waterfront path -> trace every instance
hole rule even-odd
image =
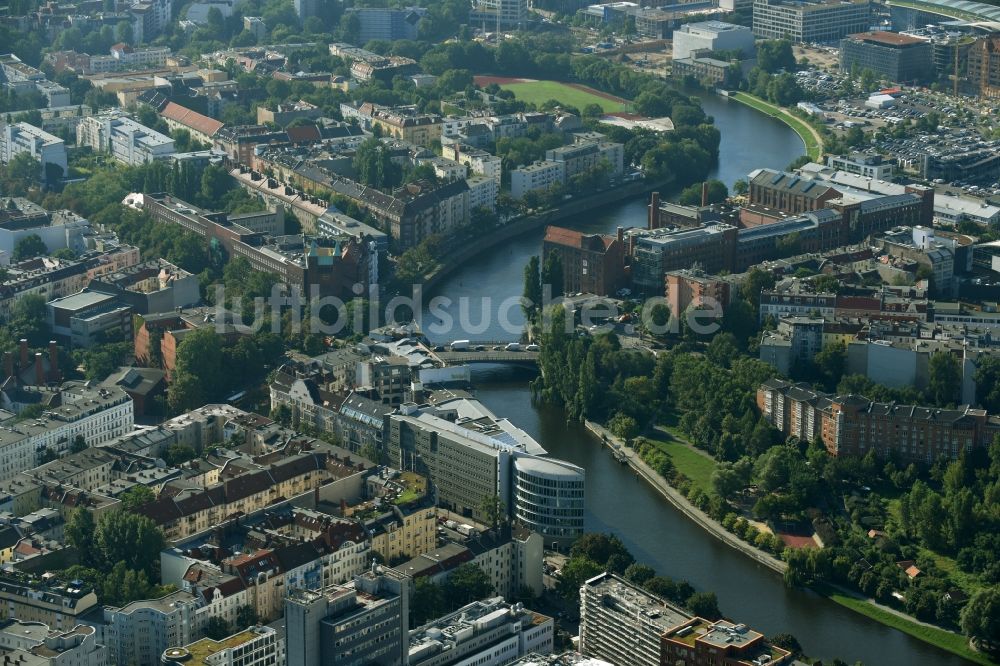
[[[783,574],[787,567],[786,563],[758,549],[726,530],[723,526],[693,504],[644,462],[634,450],[626,446],[624,442],[601,425],[587,420],[585,426],[598,437],[616,445],[631,468],[659,492],[673,505],[690,519],[720,540],[777,573]]]

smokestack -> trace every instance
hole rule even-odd
[[[617,229],[617,241],[622,244],[624,237],[624,229],[622,226],[618,226]]]
[[[654,191],[651,195],[651,200],[649,210],[647,226],[648,230],[659,228],[659,209],[660,197],[659,192]]]
[[[20,362],[20,366],[22,370],[27,367],[29,358],[28,355],[28,341],[23,338],[19,340]]]
[[[14,356],[12,352],[9,351],[4,353],[3,358],[4,379],[14,376]]]
[[[45,379],[43,363],[43,354],[39,352],[35,354],[35,373],[36,385],[43,386],[46,384]]]
[[[54,382],[58,382],[60,378],[59,372],[58,349],[56,341],[53,340],[49,342],[50,379]]]
[[[707,181],[702,182],[701,195],[701,206],[704,207],[707,205],[708,189],[708,185]]]

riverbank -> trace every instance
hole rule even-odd
[[[822,138],[817,130],[801,119],[792,114],[787,110],[757,97],[744,92],[733,92],[728,95],[728,99],[733,99],[760,112],[780,120],[793,130],[802,139],[808,156],[815,161],[821,160],[823,151],[823,143]]]
[[[784,574],[788,564],[752,546],[727,530],[723,526],[693,504],[682,494],[671,486],[658,474],[643,461],[634,450],[626,446],[624,442],[601,425],[590,421],[585,421],[586,428],[601,440],[615,444],[629,466],[676,508],[696,524],[724,543],[779,574]]]
[[[590,421],[585,421],[586,428],[601,441],[616,446],[616,457],[621,456],[628,466],[691,521],[722,542],[782,576],[787,568],[787,563],[755,547],[728,531],[717,521],[694,505],[682,494],[644,462],[635,451],[601,425]],[[852,591],[822,582],[816,582],[807,586],[818,594],[829,600],[879,623],[907,634],[922,641],[975,663],[987,665],[996,663],[984,655],[971,649],[965,636],[913,618],[898,610],[885,606]]]
[[[487,233],[476,237],[475,243],[466,243],[447,252],[445,259],[423,278],[423,291],[428,292],[444,279],[471,259],[501,243],[549,224],[555,223],[570,217],[586,213],[590,214],[598,209],[665,188],[666,182],[641,180],[629,183],[585,197],[577,197],[555,208],[532,215],[526,216],[498,227]]]

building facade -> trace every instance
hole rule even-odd
[[[131,119],[118,113],[111,112],[83,119],[77,127],[77,145],[89,146],[97,152],[109,152],[116,160],[129,165],[139,165],[159,159],[163,159],[175,153],[173,139],[138,123]]]
[[[812,0],[806,1],[784,0],[755,0],[753,7],[753,33],[760,39],[790,39],[796,43],[829,43],[837,41],[850,34],[863,32],[869,28],[870,12],[869,0]]]
[[[913,83],[926,81],[934,77],[933,46],[928,40],[892,32],[880,31],[862,33],[849,35],[840,42],[840,71],[847,72],[869,70],[893,82]]]

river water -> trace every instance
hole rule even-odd
[[[967,662],[847,610],[808,591],[787,589],[778,575],[723,544],[689,520],[629,470],[615,461],[579,423],[567,423],[561,409],[532,405],[524,374],[511,368],[480,366],[473,375],[480,399],[497,414],[508,418],[537,439],[552,455],[576,463],[587,470],[585,527],[590,531],[615,532],[639,560],[653,566],[659,573],[688,581],[698,589],[715,591],[723,612],[769,635],[781,632],[794,633],[808,654],[827,659],[838,657],[850,663],[860,660],[868,666],[959,665]],[[484,253],[450,275],[425,298],[447,297],[451,302],[437,305],[433,314],[424,308],[422,325],[431,341],[443,343],[455,339],[486,340],[515,340],[518,336],[510,330],[524,324],[517,307],[505,309],[509,324],[501,324],[498,311],[503,300],[521,295],[524,267],[531,255],[540,255],[543,230],[535,230]],[[804,152],[801,140],[787,126],[740,104],[709,94],[702,94],[703,105],[722,133],[719,162],[711,176],[731,185],[759,166],[782,169]],[[562,224],[587,231],[611,233],[619,226],[644,226],[646,217],[646,198],[616,204]],[[456,322],[468,321],[462,330],[436,331],[443,310]]]

